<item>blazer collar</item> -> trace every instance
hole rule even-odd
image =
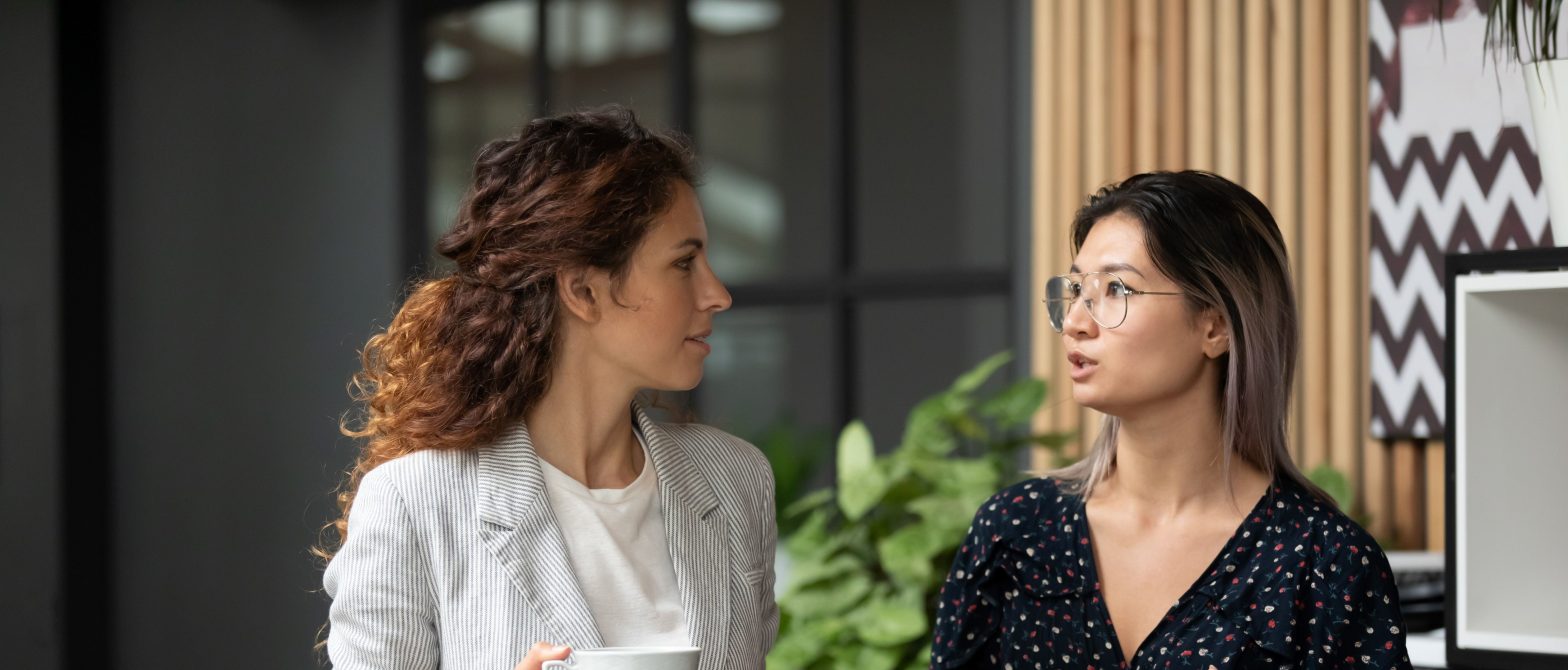
[[[482,539],[508,576],[555,638],[547,641],[577,648],[602,647],[599,631],[570,564],[563,536],[545,493],[541,464],[524,423],[519,420],[491,445],[478,450],[477,477],[477,508]]]
[[[688,450],[684,448],[658,423],[652,420],[645,406],[639,401],[634,401],[632,408],[634,427],[640,431],[646,444],[660,482],[661,496],[667,499],[672,498],[698,517],[705,517],[719,507],[719,500],[710,482],[697,466]]]
[[[602,647],[601,636],[570,564],[562,534],[546,494],[541,464],[524,422],[518,420],[491,445],[478,451],[477,482],[477,511],[485,544],[501,563],[512,581],[561,639],[550,641],[580,648]],[[641,432],[659,482],[661,511],[668,547],[692,644],[703,649],[702,669],[724,668],[729,614],[729,531],[724,515],[716,513],[720,505],[717,494],[691,454],[664,427],[652,420],[641,402],[632,403],[633,426]]]
[[[646,443],[660,483],[661,506],[667,545],[676,576],[684,617],[691,643],[702,650],[700,666],[703,670],[727,669],[728,631],[730,626],[729,583],[731,561],[728,522],[725,515],[718,513],[719,500],[707,476],[702,472],[690,450],[650,417],[642,403],[633,403],[635,423]]]
[[[514,529],[525,521],[541,506],[548,507],[544,490],[542,469],[527,428],[520,419],[504,432],[493,445],[478,451],[478,512],[481,520]],[[674,499],[698,517],[706,517],[720,506],[719,500],[711,484],[689,455],[663,427],[652,419],[642,401],[634,401],[631,407],[634,427],[641,432],[660,483],[661,497]]]

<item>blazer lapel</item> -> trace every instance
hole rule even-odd
[[[705,670],[727,668],[728,627],[730,615],[728,524],[723,514],[719,513],[719,501],[710,484],[686,450],[648,416],[641,404],[633,403],[634,416],[646,442],[658,477],[665,531],[689,634],[693,645],[702,649],[700,666]]]
[[[571,567],[563,538],[544,491],[544,481],[539,460],[523,423],[519,421],[491,447],[478,450],[478,510],[483,541],[539,616],[559,638],[547,641],[579,648],[602,647],[599,631]]]

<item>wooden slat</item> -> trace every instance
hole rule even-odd
[[[1272,122],[1269,144],[1270,168],[1270,199],[1266,201],[1280,228],[1292,267],[1292,274],[1296,287],[1300,286],[1298,251],[1300,166],[1299,125],[1299,104],[1297,68],[1300,63],[1298,47],[1299,7],[1297,0],[1273,0],[1270,40],[1271,56],[1270,86]],[[1300,393],[1295,393],[1292,398],[1288,433],[1293,455],[1299,463],[1303,457],[1301,449]]]
[[[1131,0],[1101,0],[1105,10],[1106,27],[1104,32],[1090,34],[1104,34],[1107,48],[1105,53],[1110,85],[1108,89],[1109,123],[1106,140],[1106,173],[1100,177],[1103,183],[1119,182],[1132,174],[1134,142],[1134,63]]]
[[[1388,538],[1393,527],[1391,496],[1392,490],[1391,449],[1388,443],[1380,439],[1368,438],[1362,444],[1363,478],[1367,485],[1363,487],[1358,499],[1360,509],[1370,521],[1367,530],[1379,539]]]
[[[1270,65],[1272,54],[1269,42],[1270,16],[1270,0],[1247,0],[1243,8],[1243,55],[1241,62],[1245,84],[1243,95],[1244,123],[1242,150],[1242,183],[1265,204],[1273,202],[1273,191],[1270,176],[1271,105],[1270,80],[1273,74]]]
[[[1189,0],[1188,9],[1187,57],[1188,107],[1187,127],[1188,139],[1187,152],[1188,156],[1187,167],[1199,169],[1214,169],[1214,49],[1214,0]]]
[[[1129,173],[1150,171],[1158,168],[1161,145],[1159,133],[1159,116],[1166,109],[1161,103],[1159,80],[1160,71],[1159,56],[1160,52],[1159,9],[1157,0],[1135,0],[1132,9],[1133,37],[1132,41],[1134,90],[1132,98],[1133,126],[1130,135],[1133,139],[1132,164]]]
[[[1214,38],[1215,118],[1216,128],[1214,132],[1215,154],[1215,172],[1240,183],[1245,180],[1241,168],[1242,142],[1242,35],[1241,14],[1239,0],[1225,0],[1215,4]]]
[[[1108,181],[1110,169],[1110,152],[1114,127],[1111,122],[1109,98],[1117,75],[1111,71],[1112,62],[1110,53],[1114,38],[1108,35],[1110,4],[1101,0],[1090,0],[1084,7],[1085,36],[1092,36],[1083,43],[1085,84],[1085,93],[1083,97],[1084,117],[1083,171],[1090,190],[1097,189]]]
[[[1187,167],[1187,0],[1164,0],[1156,4],[1160,17],[1160,73],[1158,84],[1160,91],[1159,131],[1160,135],[1160,169],[1177,170]]]
[[[1092,97],[1086,85],[1084,44],[1084,0],[1060,0],[1054,3],[1057,66],[1058,113],[1056,127],[1056,202],[1059,214],[1043,222],[1038,230],[1058,241],[1049,258],[1043,260],[1047,274],[1059,272],[1070,264],[1070,217],[1083,201],[1087,190],[1087,181],[1084,176],[1084,106],[1078,103]],[[1049,401],[1050,431],[1077,431],[1079,411],[1070,394],[1071,384],[1057,343],[1052,341],[1036,355],[1054,361],[1049,384],[1056,391]],[[1063,451],[1071,459],[1084,453],[1076,441]],[[1055,337],[1054,331],[1047,331],[1047,337]]]
[[[1052,272],[1049,260],[1055,258],[1061,238],[1049,223],[1062,216],[1055,184],[1061,177],[1055,156],[1059,149],[1059,105],[1055,103],[1060,96],[1057,21],[1049,2],[1038,2],[1032,15],[1032,65],[1033,71],[1032,102],[1031,193],[1031,290],[1043,292],[1044,281]],[[1048,380],[1063,366],[1060,356],[1051,356],[1054,332],[1049,324],[1044,303],[1036,298],[1029,301],[1032,344],[1029,372],[1035,377]],[[1045,447],[1032,449],[1031,467],[1034,472],[1042,472],[1056,465]],[[1041,411],[1034,416],[1033,427],[1037,434],[1052,431],[1049,411]],[[1052,400],[1066,389],[1051,383],[1047,397]]]
[[[1446,467],[1445,454],[1446,446],[1443,441],[1433,440],[1427,443],[1425,455],[1425,508],[1426,537],[1425,550],[1439,552],[1444,551],[1446,534],[1446,498],[1445,479]]]
[[[1363,12],[1358,11],[1361,1],[1330,2],[1329,32],[1329,221],[1329,258],[1334,260],[1328,273],[1329,317],[1329,400],[1331,461],[1359,482],[1356,448],[1367,427],[1360,421],[1359,401],[1363,359],[1361,349],[1364,332],[1361,311],[1363,299],[1361,267],[1368,253],[1360,245],[1366,212],[1359,207],[1362,174],[1359,125],[1365,118],[1364,96],[1365,74],[1360,68],[1360,56],[1368,47],[1366,40],[1358,40]]]
[[[1327,13],[1325,3],[1306,3],[1302,6],[1301,55],[1302,88],[1300,156],[1302,168],[1301,191],[1300,253],[1301,277],[1298,296],[1302,327],[1301,386],[1302,465],[1308,469],[1327,461],[1329,432],[1327,357],[1327,282],[1326,229],[1330,223],[1326,213],[1328,169],[1327,70]]]
[[[1426,527],[1422,512],[1425,502],[1422,486],[1425,476],[1425,469],[1422,463],[1424,446],[1413,440],[1398,440],[1393,443],[1392,465],[1393,519],[1393,535],[1398,549],[1410,549],[1425,548],[1424,534]]]

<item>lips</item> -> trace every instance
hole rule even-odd
[[[1098,361],[1083,354],[1080,352],[1074,351],[1068,353],[1067,357],[1069,364],[1069,376],[1075,381],[1082,381],[1088,378],[1098,367]]]
[[[713,331],[707,330],[687,337],[685,342],[692,343],[702,348],[704,352],[711,351],[711,347],[706,341]]]

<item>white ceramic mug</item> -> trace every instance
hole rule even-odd
[[[571,664],[561,661],[547,661],[542,665],[542,670],[697,670],[700,653],[700,649],[693,647],[608,647],[604,648],[574,650]]]

